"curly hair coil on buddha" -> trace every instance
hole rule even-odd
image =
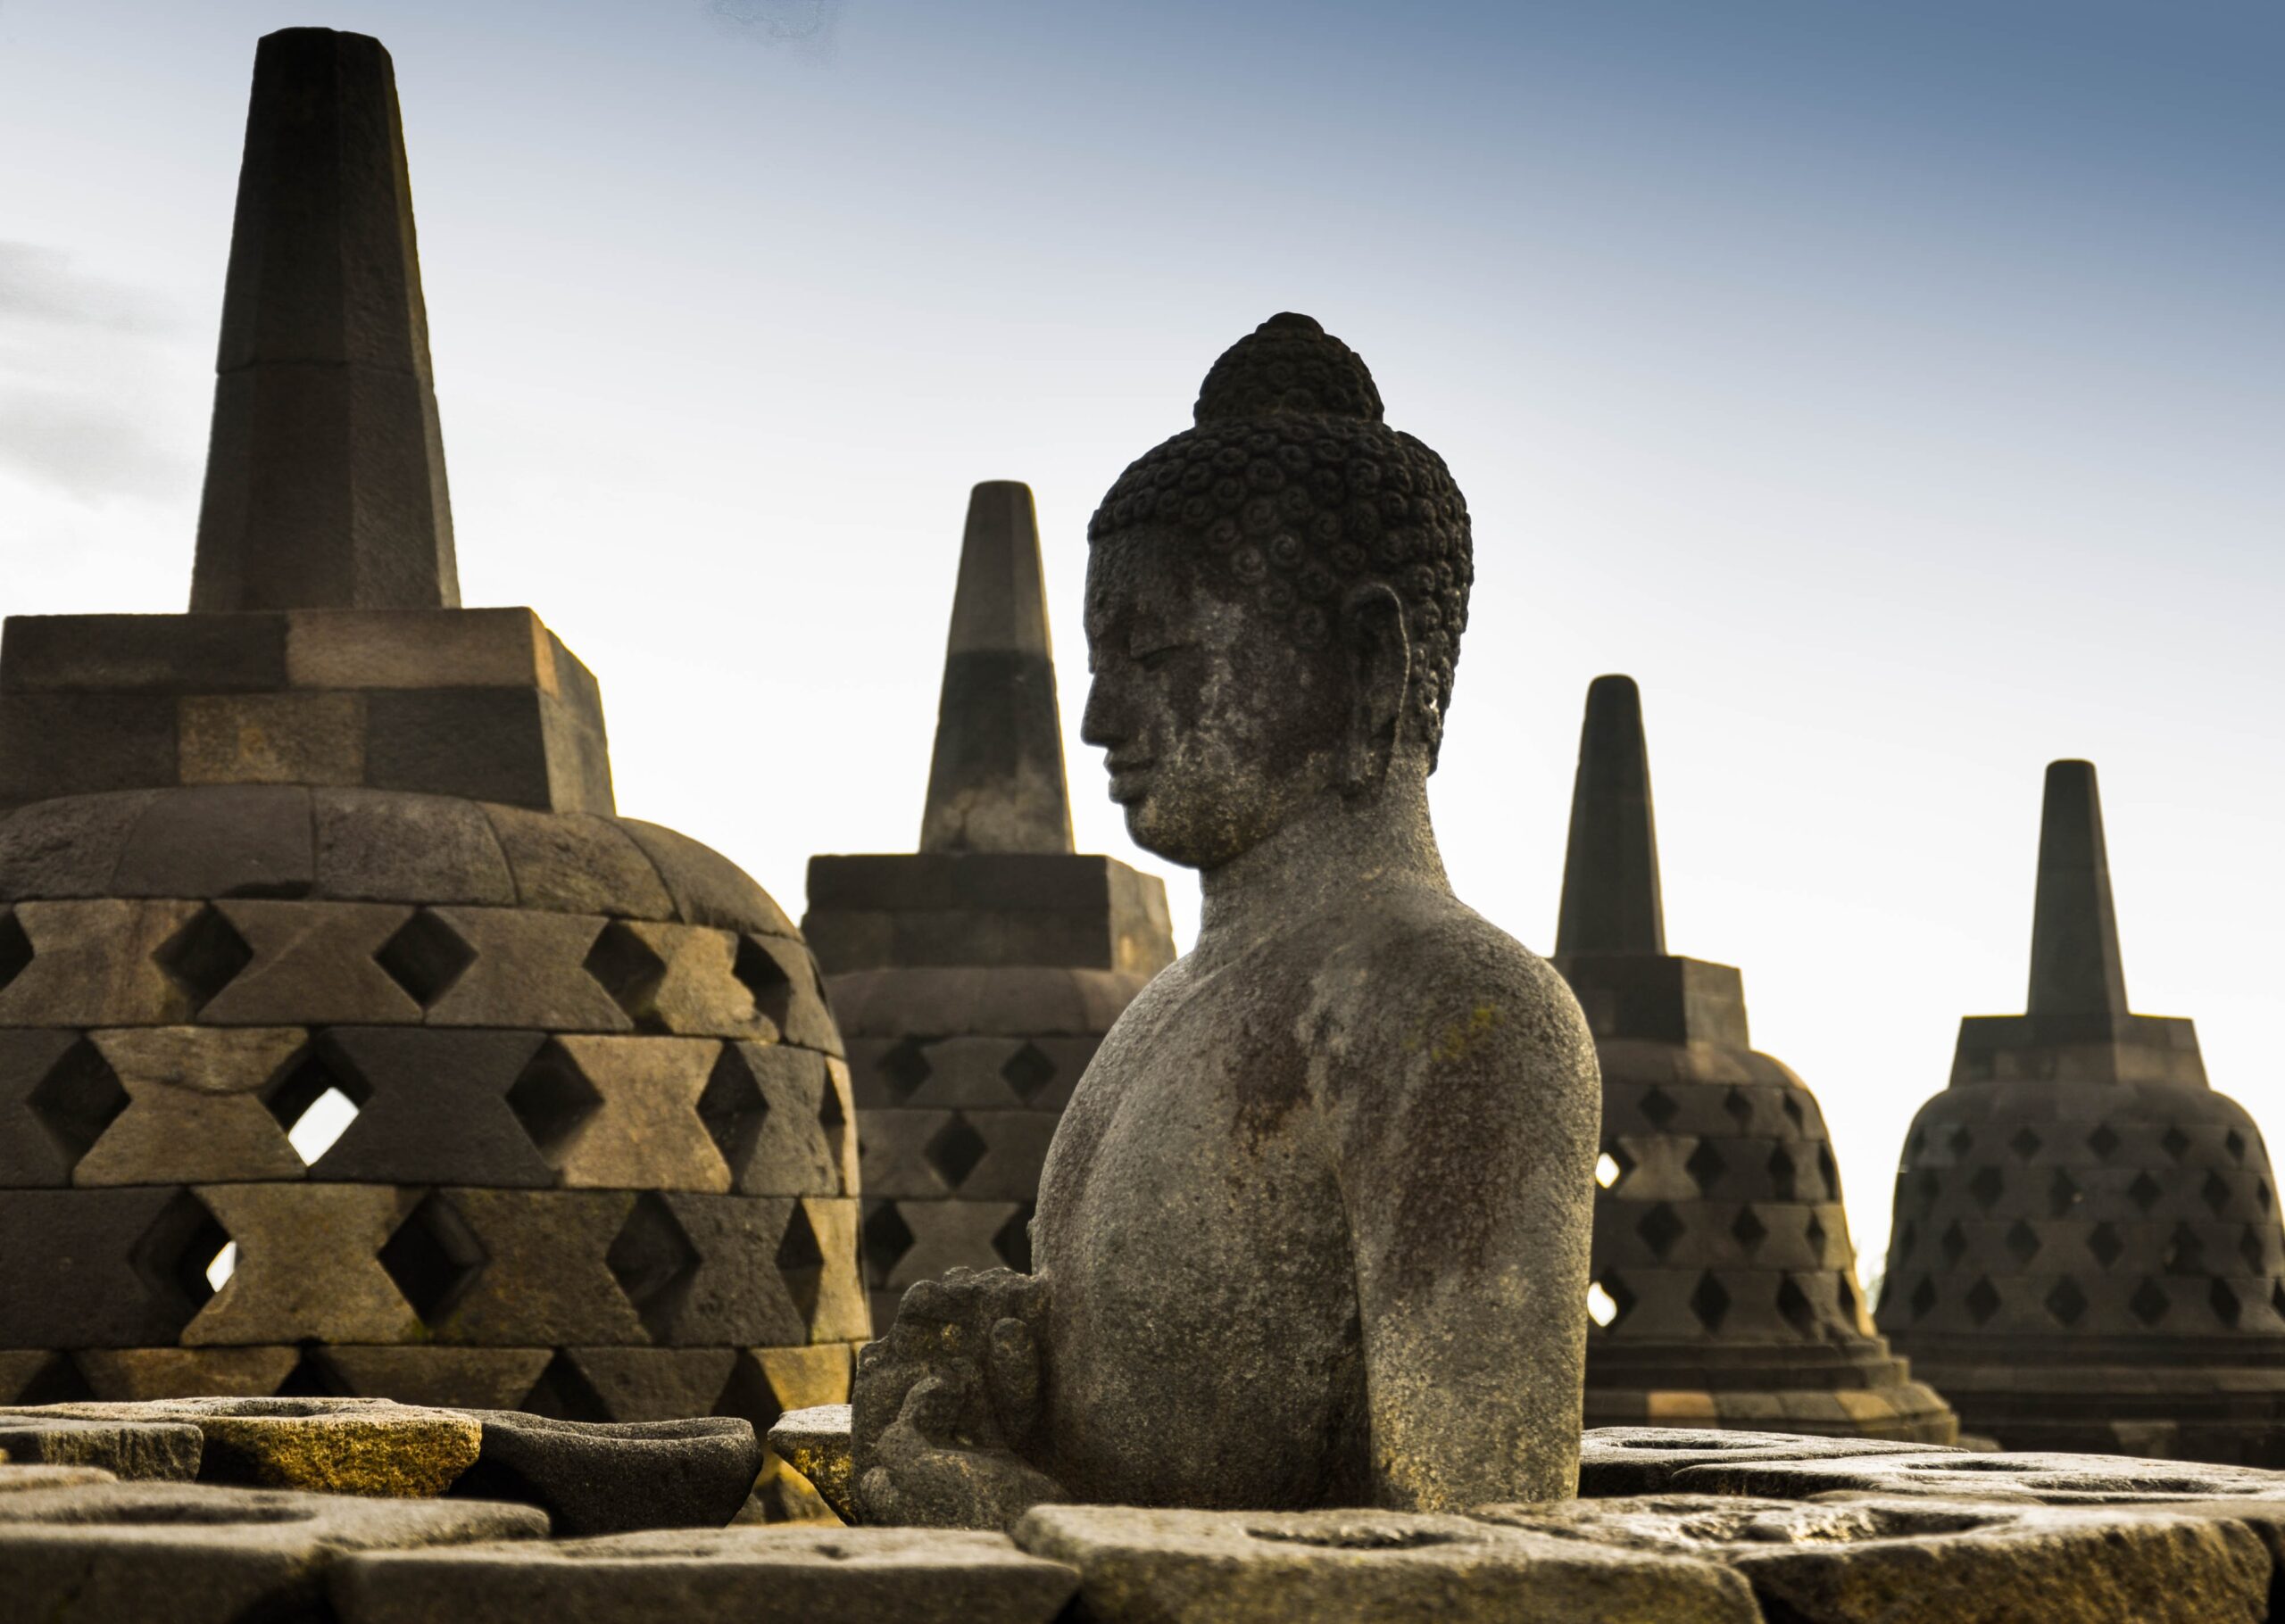
[[[1342,599],[1359,584],[1384,584],[1398,594],[1421,673],[1415,688],[1423,738],[1433,760],[1448,706],[1473,573],[1472,540],[1466,501],[1440,456],[1415,437],[1385,426],[1381,395],[1363,360],[1311,318],[1291,312],[1274,316],[1225,352],[1205,377],[1190,427],[1131,463],[1103,500],[1088,525],[1090,543],[1143,526],[1166,526],[1197,539],[1226,587],[1286,625],[1300,647],[1323,647]]]

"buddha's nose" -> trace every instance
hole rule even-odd
[[[1099,672],[1092,679],[1081,720],[1080,733],[1083,742],[1092,747],[1111,750],[1126,740],[1130,731],[1124,719],[1122,709],[1116,702],[1105,675]]]

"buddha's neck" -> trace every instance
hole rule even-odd
[[[1202,916],[1198,949],[1209,957],[1238,949],[1262,936],[1287,927],[1337,902],[1383,888],[1429,888],[1449,893],[1450,888],[1430,821],[1424,782],[1410,776],[1388,783],[1375,796],[1350,799],[1326,790],[1272,835],[1228,863],[1201,874]]]

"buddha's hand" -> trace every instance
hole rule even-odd
[[[858,1506],[866,1523],[1004,1529],[1032,1504],[1064,1497],[1059,1485],[1023,1458],[1041,1439],[1045,1283],[1001,1269],[982,1272],[957,1270],[908,1291],[888,1336],[860,1351],[852,1402],[852,1449]]]

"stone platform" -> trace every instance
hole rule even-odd
[[[491,1623],[546,1615],[566,1624],[708,1624],[784,1616],[825,1624],[1281,1624],[1434,1620],[1467,1624],[2255,1624],[2285,1616],[2270,1600],[2285,1561],[2285,1473],[2115,1456],[1985,1454],[1880,1440],[1652,1428],[1590,1429],[1583,1451],[1582,1499],[1430,1515],[1359,1509],[1275,1513],[1040,1506],[1004,1535],[919,1529],[721,1526],[739,1503],[758,1442],[740,1421],[689,1422],[684,1434],[361,1401],[191,1401],[166,1404],[52,1406],[0,1413],[0,1596],[24,1616],[88,1624],[162,1618],[177,1624],[286,1619],[341,1624]],[[772,1434],[778,1449],[817,1471],[847,1432],[844,1409],[791,1413]]]

